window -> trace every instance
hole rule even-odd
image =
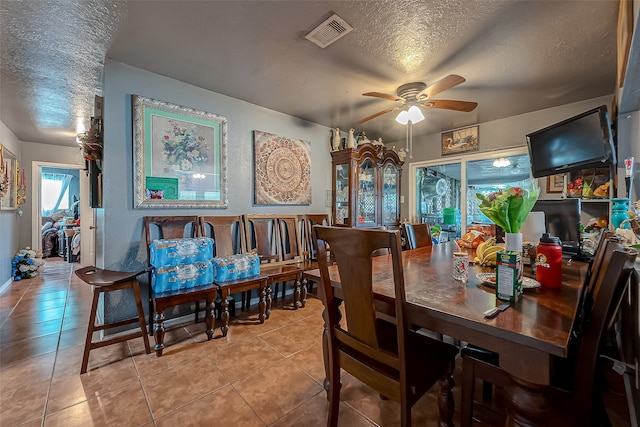
[[[43,173],[41,183],[41,196],[42,216],[49,216],[57,211],[69,209],[70,205],[69,194],[69,184],[73,177],[73,175],[53,173]]]
[[[472,155],[454,159],[441,159],[425,162],[410,163],[410,189],[409,214],[412,222],[427,222],[443,231],[440,240],[442,241],[460,237],[472,222],[492,223],[478,210],[475,194],[479,192],[493,191],[526,179],[530,178],[530,162],[526,147],[518,149]]]

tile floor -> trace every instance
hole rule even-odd
[[[90,307],[91,289],[76,278],[72,271],[78,264],[49,260],[37,278],[15,282],[0,295],[0,426],[204,426],[217,425],[248,426],[326,426],[327,400],[321,384],[324,378],[321,343],[322,321],[321,317],[322,305],[318,299],[309,299],[306,309],[288,310],[289,300],[277,305],[266,323],[259,325],[256,308],[245,314],[238,309],[227,338],[222,338],[218,329],[213,340],[207,342],[204,323],[187,323],[171,328],[166,334],[164,356],[145,355],[142,340],[137,339],[91,351],[88,373],[79,374]],[[395,403],[381,400],[376,392],[345,373],[341,397],[340,426],[399,426],[399,406]],[[436,387],[415,405],[413,419],[415,426],[437,426]],[[453,392],[459,403],[459,386]],[[454,421],[459,426],[459,414],[456,410]]]
[[[166,348],[161,358],[145,354],[142,339],[136,339],[91,351],[88,373],[79,375],[91,300],[91,288],[77,279],[73,272],[77,264],[48,260],[42,273],[32,279],[15,282],[0,295],[0,426],[205,426],[212,425],[257,426],[326,426],[327,408],[326,395],[321,384],[324,378],[321,343],[322,324],[320,300],[311,298],[304,309],[288,310],[289,300],[275,306],[270,319],[260,326],[255,306],[245,314],[238,309],[227,338],[222,338],[218,328],[213,340],[207,342],[204,323],[187,323],[169,329],[165,340]],[[399,424],[399,406],[395,403],[381,400],[377,393],[346,373],[343,382],[340,426],[395,426]],[[414,406],[414,425],[436,425],[438,412],[435,390]]]

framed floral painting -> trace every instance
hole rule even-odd
[[[226,118],[216,114],[197,110],[137,95],[132,95],[134,168],[134,207],[139,208],[227,208],[226,156]]]

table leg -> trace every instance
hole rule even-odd
[[[294,282],[294,309],[298,309],[301,305],[301,285],[300,281],[297,277]]]
[[[164,311],[156,311],[154,315],[154,324],[153,331],[155,342],[154,348],[157,357],[161,357],[164,347],[165,347],[163,343],[164,339],[165,332],[164,323]]]
[[[455,385],[455,381],[453,377],[453,373],[455,368],[455,363],[451,363],[448,372],[439,380],[440,390],[438,397],[438,404],[440,420],[439,421],[439,427],[453,427],[454,403],[454,399],[452,391]]]
[[[259,320],[262,325],[267,317],[266,311],[267,313],[266,306],[267,306],[266,299],[266,283],[264,283],[260,286],[259,291]]]
[[[550,402],[545,398],[544,392],[546,387],[543,385],[534,384],[512,377],[511,382],[506,391],[508,416],[505,425],[508,426],[525,426],[529,427],[546,425],[546,421],[551,408]]]
[[[222,336],[225,338],[229,329],[229,321],[230,317],[228,307],[229,306],[228,297],[230,294],[229,288],[222,291],[221,314],[221,319],[222,323],[221,328]]]
[[[303,278],[301,284],[302,282],[301,293],[302,291],[301,300],[301,307],[304,308],[306,304],[308,293],[308,283],[306,278]]]
[[[271,282],[266,285],[266,318],[269,319],[272,309],[272,293]]]
[[[205,307],[206,314],[205,318],[206,328],[206,333],[209,341],[213,338],[215,327],[215,292],[212,294],[208,294],[206,298],[206,309]]]

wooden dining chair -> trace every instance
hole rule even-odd
[[[453,405],[451,390],[453,386],[452,374],[458,347],[418,334],[410,329],[405,314],[406,303],[399,231],[391,231],[315,226],[313,232],[317,244],[323,303],[325,307],[325,360],[327,364],[329,385],[328,396],[330,404],[328,426],[337,426],[340,397],[340,370],[345,370],[386,397],[401,404],[401,426],[411,426],[411,407],[432,385],[439,381],[441,388],[439,400],[441,425],[452,425]],[[395,288],[395,324],[379,318],[374,308],[372,253],[380,249],[388,249],[392,258],[393,271],[391,275]],[[336,296],[329,274],[326,252],[327,244],[333,250],[340,277],[340,294]],[[346,329],[341,324],[340,303],[346,316]]]
[[[241,215],[235,216],[199,216],[199,224],[200,236],[205,237],[209,237],[213,239],[213,243],[214,257],[225,257],[246,252],[246,240],[244,234],[245,230]],[[228,300],[231,316],[235,315],[235,299],[229,296]],[[216,300],[217,313],[220,314],[220,301]]]
[[[553,412],[548,420],[550,425],[592,426],[597,421],[607,417],[602,401],[597,394],[596,374],[599,363],[599,350],[625,293],[629,278],[633,270],[637,251],[626,249],[618,242],[608,239],[603,242],[604,246],[600,270],[593,276],[592,291],[582,309],[587,312],[579,333],[571,345],[569,358],[556,358],[556,368],[552,377],[552,393],[555,404]],[[463,351],[461,426],[471,426],[473,421],[474,387],[476,379],[487,379],[496,385],[509,386],[510,376],[495,364],[477,357],[472,353]]]
[[[581,294],[577,316],[572,333],[574,337],[578,335],[585,321],[584,319],[588,312],[591,305],[591,297],[595,283],[601,268],[605,252],[609,243],[619,242],[614,232],[604,229],[600,236],[597,247],[583,286],[584,290]],[[473,378],[482,379],[482,399],[487,402],[492,399],[494,385],[501,386],[507,386],[504,382],[507,378],[500,372],[496,373],[493,369],[486,369],[484,365],[469,365],[466,373],[468,377],[467,381],[473,381]],[[462,347],[461,353],[463,357],[468,357],[481,360],[489,366],[499,366],[499,355],[496,353],[471,344]],[[462,408],[463,418],[470,420],[472,408],[469,399],[463,399]],[[467,391],[471,390],[475,387],[475,383],[470,382]],[[613,251],[613,246],[610,246],[609,251]]]
[[[147,258],[150,267],[150,246],[153,240],[160,239],[169,239],[192,238],[198,234],[198,216],[194,215],[192,216],[145,216],[143,219],[146,241]],[[153,323],[153,302],[151,288],[151,280],[149,277],[149,329]],[[198,322],[198,305],[196,304],[195,322]]]
[[[430,232],[430,227],[428,223],[424,223],[416,224],[405,223],[403,225],[405,229],[407,240],[408,249],[413,249],[430,246],[432,245],[432,240]]]
[[[326,226],[330,225],[329,214],[303,214],[300,219],[302,223],[301,230],[301,240],[303,245],[302,249],[303,253],[308,259],[315,260],[316,258],[316,250],[313,239],[312,232],[312,227],[315,225]]]
[[[278,244],[278,226],[277,221],[274,215],[252,214],[246,214],[242,216],[245,229],[244,235],[245,235],[247,251],[255,253],[259,258],[261,264],[275,263],[281,260],[281,255]],[[242,294],[242,300],[241,305],[243,310],[247,309],[251,302],[251,290]]]

